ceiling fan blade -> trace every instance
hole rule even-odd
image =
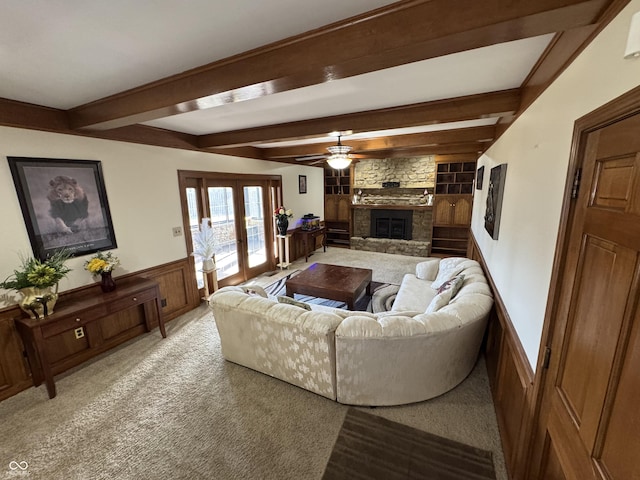
[[[298,161],[305,161],[320,160],[318,159],[324,160],[326,157],[326,155],[306,155],[308,156],[304,156],[296,157],[295,160]]]

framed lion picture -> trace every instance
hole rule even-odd
[[[102,172],[101,161],[38,158],[24,157],[7,157],[35,258],[43,259],[60,249],[65,248],[70,250],[75,257],[103,250],[117,248]]]

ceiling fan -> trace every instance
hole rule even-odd
[[[337,144],[326,148],[330,152],[326,154],[312,154],[300,156],[295,158],[296,161],[312,162],[308,165],[317,165],[326,162],[333,168],[340,169],[346,168],[354,158],[362,158],[365,156],[350,153],[352,147],[341,144],[341,136],[353,133],[350,131],[347,132],[332,132],[332,136],[337,134],[338,138]]]

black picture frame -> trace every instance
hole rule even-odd
[[[299,194],[306,194],[307,192],[307,179],[306,175],[299,175]]]
[[[483,180],[485,167],[483,166],[482,166],[477,169],[476,182],[476,189],[478,190],[482,190],[483,184]]]
[[[491,169],[488,188],[485,215],[485,228],[493,240],[498,240],[505,184],[507,168],[507,164],[501,164]]]
[[[34,257],[43,260],[60,249],[68,249],[73,256],[81,256],[103,250],[109,250],[117,247],[100,161],[25,157],[7,157],[22,212],[33,251]]]

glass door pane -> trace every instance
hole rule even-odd
[[[246,253],[248,261],[248,267],[253,268],[266,262],[267,258],[263,196],[263,188],[260,186],[243,186],[244,195],[245,225],[247,242],[246,243],[247,249]]]
[[[211,219],[211,224],[217,239],[216,255],[215,257],[217,269],[218,281],[239,272],[238,246],[235,224],[236,215],[233,197],[233,187],[208,187],[207,189]]]
[[[198,189],[194,187],[186,187],[186,196],[189,221],[189,226],[191,233],[191,238],[193,239],[193,234],[199,230],[199,224],[201,216],[198,207],[197,194],[198,196]],[[204,281],[201,273],[199,273],[202,268],[202,259],[194,257],[195,263],[197,285],[199,289],[204,287]],[[195,248],[195,245],[192,245],[192,252]]]

